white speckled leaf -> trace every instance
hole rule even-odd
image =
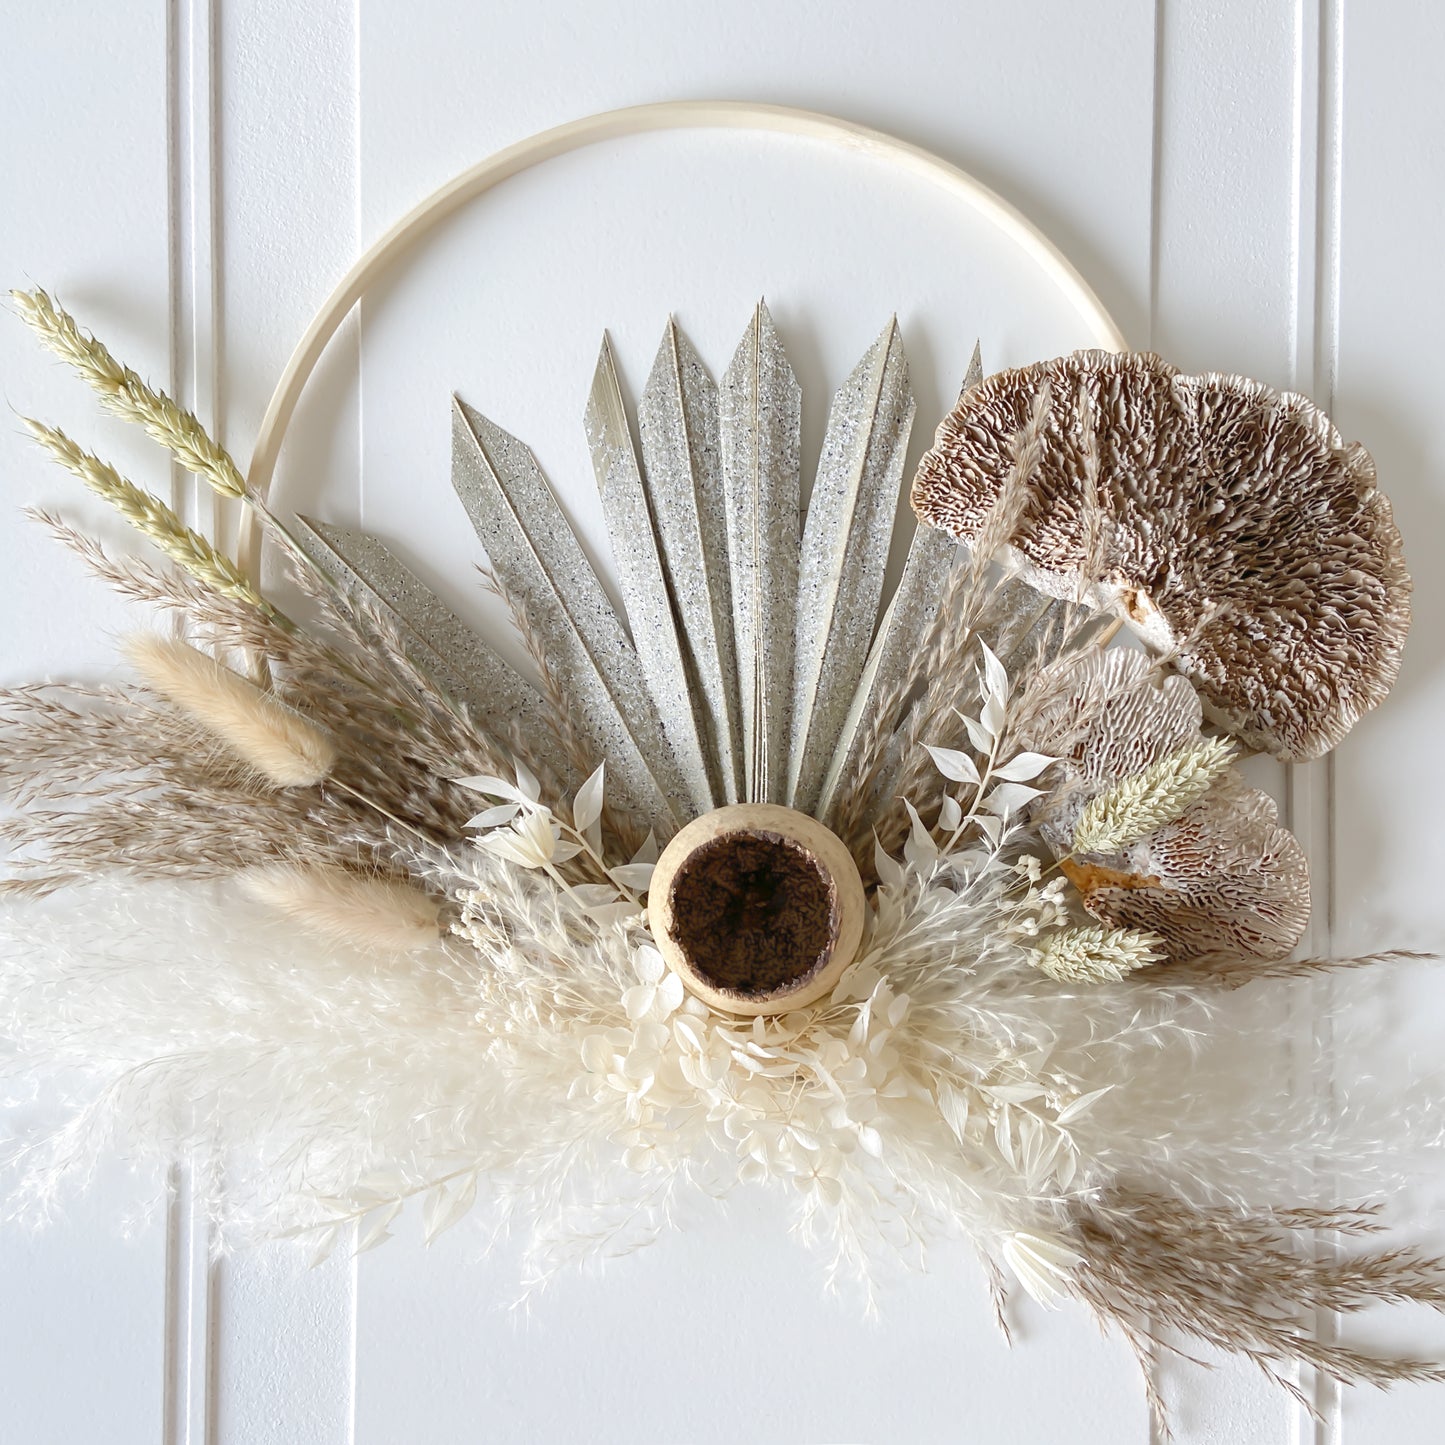
[[[981,343],[976,341],[964,378],[961,390],[966,391],[980,384],[983,379],[983,373],[981,353]]]
[[[741,715],[736,654],[733,642],[727,535],[715,386],[685,335],[670,320],[638,409],[645,484],[672,601],[682,627],[686,657],[706,711],[707,742],[717,759],[723,796],[729,803],[739,800],[743,786]]]
[[[698,693],[688,675],[683,648],[670,600],[654,526],[627,420],[610,345],[604,337],[584,418],[597,481],[634,644],[665,731],[684,777],[695,811],[706,811],[720,803],[715,776],[710,776],[702,739],[708,736],[696,711]]]
[[[738,660],[746,800],[757,802],[783,802],[788,788],[788,728],[792,699],[794,630],[800,543],[800,458],[801,392],[765,306],[761,302],[720,384],[720,427],[727,512],[733,622]]]
[[[300,516],[296,525],[307,552],[349,593],[362,592],[374,604],[390,613],[405,638],[414,661],[488,732],[505,740],[514,724],[523,728],[535,753],[566,783],[570,770],[544,724],[545,702],[533,686],[498,655],[378,539],[371,535]]]
[[[687,798],[687,789],[668,745],[637,656],[528,448],[457,398],[454,409],[453,484],[498,575],[525,601],[567,695],[576,707],[575,721],[612,766],[613,795],[624,805],[660,822],[676,817],[672,800]]]
[[[914,533],[903,575],[886,611],[865,664],[817,802],[817,815],[831,824],[838,788],[849,770],[866,731],[865,721],[872,718],[881,700],[893,691],[910,669],[937,616],[939,594],[945,587],[950,569],[964,560],[961,550],[950,536],[922,525]]]
[[[879,610],[886,560],[915,406],[896,318],[891,322],[834,397],[804,532],[800,563],[790,755],[790,802],[802,811],[814,810],[864,667]]]

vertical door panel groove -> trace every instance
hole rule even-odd
[[[1334,414],[1338,350],[1340,193],[1342,104],[1342,0],[1296,0],[1294,100],[1294,177],[1291,386],[1311,396],[1325,411]],[[1334,949],[1335,837],[1335,768],[1333,756],[1288,769],[1286,802],[1289,823],[1310,858],[1314,909],[1304,946],[1312,953],[1329,955]],[[1296,1090],[1335,1097],[1331,1015],[1335,989],[1327,976],[1299,989],[1292,1030],[1298,1061],[1294,1076]],[[1313,1409],[1297,1404],[1293,1420],[1295,1445],[1326,1445],[1344,1440],[1341,1387],[1317,1370],[1301,1369],[1296,1376]],[[1339,1316],[1321,1311],[1310,1324],[1322,1339],[1338,1338]],[[1321,1233],[1311,1242],[1315,1252],[1326,1253],[1337,1247],[1333,1237]],[[1316,1173],[1327,1175],[1328,1160],[1319,1159]]]
[[[213,429],[219,426],[216,351],[214,55],[213,0],[167,0],[167,140],[169,227],[169,390]],[[210,1445],[214,1438],[214,1391],[217,1327],[209,1214],[187,1163],[180,1161],[169,1172],[166,1218],[164,1445]],[[218,537],[222,518],[217,501],[205,485],[175,464],[171,469],[171,504],[197,529]]]

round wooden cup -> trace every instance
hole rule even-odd
[[[656,864],[649,892],[650,922],[659,950],[690,992],[718,1010],[743,1015],[784,1014],[826,996],[855,956],[862,936],[866,903],[862,881],[851,854],[840,839],[816,819],[792,809],[772,804],[737,804],[717,809],[694,820],[672,839]]]

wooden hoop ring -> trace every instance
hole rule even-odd
[[[324,350],[347,315],[381,274],[455,211],[507,179],[542,162],[601,141],[670,129],[737,129],[790,134],[827,142],[844,150],[889,161],[965,202],[1030,256],[1087,322],[1099,346],[1114,351],[1127,349],[1123,334],[1093,290],[1059,248],[1019,211],[971,175],[921,147],[846,120],[802,109],[737,101],[678,101],[647,104],[599,113],[543,131],[491,155],[434,192],[397,223],[358,259],[315,315],[288,362],[266,409],[248,470],[248,482],[263,499],[269,494],[282,442],[301,395]],[[244,573],[259,582],[261,534],[257,517],[249,510],[241,517],[237,556]]]

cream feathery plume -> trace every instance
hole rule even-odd
[[[126,652],[147,683],[224,743],[236,755],[278,788],[314,786],[326,777],[336,762],[336,747],[326,732],[278,699],[189,644],[144,633],[127,641]]]
[[[220,495],[240,499],[247,493],[244,478],[230,455],[211,438],[194,414],[145,382],[133,369],[119,362],[99,340],[79,327],[78,323],[41,288],[31,292],[13,290],[10,294],[22,317],[50,350],[71,365],[99,396],[106,409],[126,420],[139,423],[152,437],[166,447],[183,467],[202,478]]]
[[[1164,959],[1163,940],[1154,933],[1125,929],[1108,929],[1092,925],[1057,930],[1042,936],[1037,947],[1030,951],[1030,962],[1047,976],[1061,982],[1088,984],[1121,981],[1127,974]]]
[[[1227,769],[1235,755],[1234,743],[1225,739],[1208,739],[1173,751],[1138,773],[1122,779],[1090,801],[1079,814],[1073,837],[1074,853],[1108,853],[1128,845],[1173,822],[1205,794],[1216,779]]]
[[[439,903],[418,888],[402,882],[353,872],[336,866],[276,864],[248,870],[238,876],[240,887],[254,901],[288,916],[308,932],[334,944],[391,952],[410,952],[436,943],[440,935]]]

